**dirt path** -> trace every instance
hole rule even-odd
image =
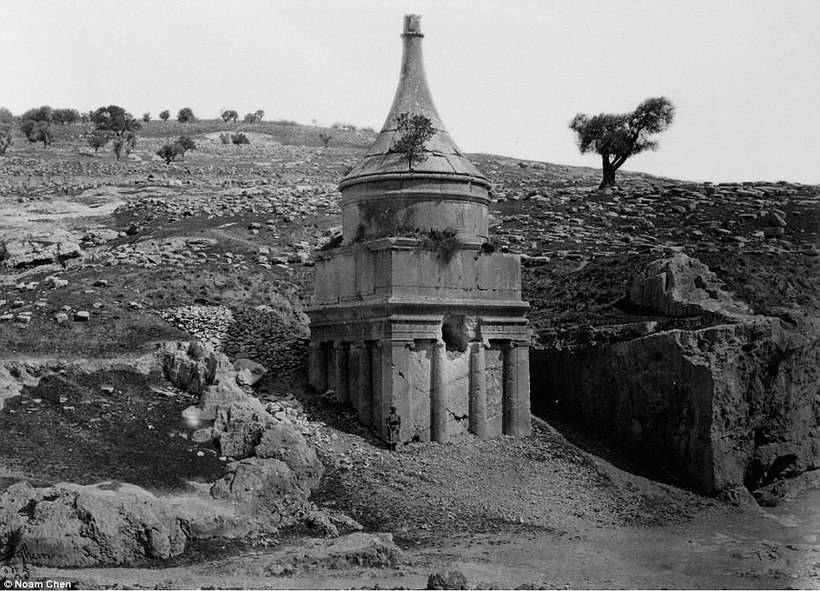
[[[536,532],[479,534],[445,537],[434,547],[406,550],[404,563],[392,569],[320,569],[285,577],[263,576],[264,569],[277,555],[276,551],[259,552],[193,565],[161,569],[34,569],[33,577],[78,581],[83,587],[108,586],[180,588],[375,588],[424,588],[430,572],[460,570],[472,588],[513,588],[523,585],[545,588],[818,588],[820,584],[820,547],[817,543],[817,533],[820,529],[820,491],[813,491],[771,512],[722,508],[708,509],[686,524],[653,528],[623,527],[610,528],[592,527],[570,534]]]

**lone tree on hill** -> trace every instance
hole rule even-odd
[[[413,171],[413,165],[425,161],[424,148],[425,144],[434,136],[435,130],[430,119],[421,114],[401,113],[397,118],[397,127],[398,137],[389,148],[391,152],[404,154],[407,160],[409,169]]]
[[[182,123],[189,123],[194,121],[195,117],[193,111],[189,107],[185,107],[180,109],[177,116],[178,121]]]
[[[116,159],[120,160],[123,155],[127,156],[136,145],[137,133],[141,125],[132,115],[117,105],[112,105],[98,108],[90,118],[95,127],[95,132],[106,132],[111,138]]]
[[[0,156],[3,156],[7,150],[13,143],[13,138],[12,129],[14,120],[13,115],[6,107],[0,107]]]
[[[224,123],[231,121],[236,124],[238,117],[237,111],[233,110],[226,110],[222,112],[221,117]]]
[[[169,110],[164,110],[159,113],[160,118],[163,122],[167,122],[170,117],[170,113]]]
[[[261,122],[265,114],[265,110],[259,109],[255,112],[256,120],[257,122]]]
[[[611,114],[603,113],[590,117],[584,114],[577,114],[568,126],[576,133],[578,146],[581,153],[594,152],[602,156],[603,176],[599,189],[615,186],[615,173],[629,157],[647,150],[655,150],[659,144],[649,136],[665,131],[673,122],[675,111],[673,103],[665,97],[646,98],[633,112],[624,114]]]
[[[21,123],[20,128],[30,142],[34,143],[42,141],[45,148],[51,145],[53,138],[51,127],[53,120],[53,111],[51,107],[47,106],[28,110],[21,117]]]

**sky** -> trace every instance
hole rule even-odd
[[[215,118],[225,108],[243,113],[264,109],[266,118],[325,123],[344,122],[381,129],[398,81],[403,14],[422,14],[426,71],[437,109],[460,149],[570,165],[601,166],[598,155],[580,155],[568,123],[576,113],[629,112],[647,97],[666,96],[678,107],[673,127],[659,136],[660,149],[632,157],[623,168],[694,181],[785,180],[820,184],[820,0],[759,1],[755,0],[290,0],[1,0],[0,103],[16,114],[42,104],[86,110],[117,103],[136,115],[190,107],[199,118]]]

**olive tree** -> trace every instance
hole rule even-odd
[[[185,108],[180,109],[177,116],[177,120],[181,123],[189,123],[194,121],[195,117],[192,109],[188,107],[183,107]]]
[[[595,152],[601,156],[603,178],[599,188],[603,189],[615,185],[615,173],[629,157],[647,150],[657,150],[658,142],[650,137],[664,131],[672,124],[675,114],[675,108],[672,102],[665,97],[646,98],[633,112],[622,114],[614,114],[602,113],[591,117],[581,113],[574,117],[569,126],[576,134],[576,139],[581,153]]]
[[[72,124],[80,119],[80,114],[76,109],[64,108],[62,109],[55,109],[53,112],[53,121],[59,125]]]
[[[53,109],[47,105],[42,107],[31,109],[25,112],[21,117],[21,121],[20,128],[28,140],[33,143],[43,141],[44,147],[48,147],[52,144],[53,136],[51,126],[53,122]]]
[[[116,160],[120,160],[123,155],[127,156],[136,145],[137,133],[142,126],[132,115],[117,105],[109,105],[97,109],[90,118],[95,127],[95,132],[106,132],[111,139]]]

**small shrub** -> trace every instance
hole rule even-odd
[[[151,119],[151,115],[150,112],[145,112],[142,116],[142,121],[145,123],[149,123]]]
[[[496,252],[501,250],[501,243],[497,237],[493,236],[486,242],[481,245],[481,249],[483,254],[492,254]]]
[[[190,136],[186,135],[181,135],[175,144],[179,146],[182,152],[183,157],[186,151],[196,150],[197,146],[194,140]]]
[[[329,134],[323,132],[318,135],[318,137],[322,143],[324,148],[328,147],[329,143],[333,138],[333,136]]]
[[[99,150],[107,144],[110,139],[110,135],[104,131],[95,131],[88,135],[87,141],[88,145],[93,148],[96,154]]]
[[[164,159],[167,166],[178,157],[182,152],[182,150],[179,144],[175,144],[165,143],[156,153],[157,155]]]
[[[319,250],[324,251],[330,250],[338,247],[342,245],[344,239],[342,234],[338,234],[340,235],[335,236],[321,247]]]
[[[238,145],[249,144],[251,143],[245,134],[240,132],[241,133],[233,134],[231,136],[231,140],[234,145]]]
[[[442,230],[431,229],[422,240],[421,245],[424,247],[431,248],[436,251],[438,258],[447,263],[451,260],[454,254],[458,251],[460,244],[456,236],[457,233],[455,229],[449,227]]]
[[[424,152],[425,144],[432,138],[435,133],[431,120],[422,114],[402,113],[397,117],[397,131],[399,136],[390,147],[391,152],[404,154],[407,160],[409,169],[413,171],[413,165],[422,162],[426,159]]]

